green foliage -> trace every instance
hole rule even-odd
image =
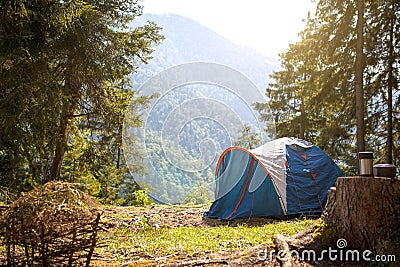
[[[187,205],[194,205],[207,204],[210,202],[209,195],[209,191],[207,188],[203,187],[199,187],[189,192],[186,196],[182,202],[182,204]]]
[[[249,149],[253,149],[260,145],[261,140],[259,138],[259,134],[257,133],[251,133],[251,127],[248,125],[244,125],[243,130],[242,128],[241,136],[239,136],[238,140],[233,142],[233,145],[236,146],[245,148]]]
[[[16,196],[10,192],[7,188],[1,188],[0,186],[0,204],[8,204],[12,202],[12,201],[16,199]]]
[[[84,132],[76,130],[74,134],[70,136],[70,141],[68,145],[68,149],[65,155],[64,160],[64,168],[62,174],[61,179],[65,181],[72,182],[82,185],[87,193],[94,196],[98,196],[100,192],[100,183],[95,177],[91,169],[92,165],[87,157],[91,149],[90,142],[86,141],[84,136],[89,134]]]
[[[266,95],[270,99],[269,105],[274,115],[277,129],[277,136],[294,136],[314,143],[324,150],[346,169],[347,174],[355,173],[357,163],[355,141],[356,130],[355,109],[355,79],[356,29],[357,13],[355,9],[357,1],[349,0],[333,1],[319,0],[315,17],[308,16],[306,29],[300,33],[301,41],[291,45],[287,51],[281,54],[281,70],[272,73],[273,81],[266,90]],[[387,121],[389,84],[393,90],[393,115],[398,114],[400,77],[399,64],[393,64],[393,58],[399,58],[400,52],[399,46],[400,8],[398,1],[369,1],[365,2],[365,29],[364,36],[365,56],[364,81],[366,125],[366,149],[374,151],[378,162],[387,159],[388,147],[388,136],[393,132],[394,145],[393,154],[398,166],[399,147],[396,143],[400,137],[398,129],[399,117],[393,116],[393,129],[389,130]],[[256,108],[262,113],[267,107],[259,103]]]
[[[332,246],[336,240],[337,238],[333,229],[326,224],[322,219],[318,219],[315,225],[315,229],[313,235],[314,240],[319,241],[321,242],[324,247]]]
[[[159,136],[157,132],[149,131],[146,132],[147,152],[148,157],[153,157],[152,168],[156,171],[146,175],[146,182],[151,185],[158,185],[158,188],[149,188],[151,192],[156,192],[157,196],[161,196],[163,201],[171,203],[176,203],[180,200],[189,201],[185,196],[194,188],[205,188],[207,184],[214,182],[214,174],[210,167],[200,171],[192,172],[188,172],[177,167],[171,163],[179,162],[185,166],[189,166],[198,160],[199,150],[199,139],[201,140],[203,136],[209,136],[214,140],[221,132],[209,130],[213,125],[206,122],[195,124],[188,132],[183,131],[179,139],[186,140],[177,146],[177,140],[176,136],[173,140]],[[169,154],[167,158],[163,152],[164,150],[168,150]],[[186,159],[184,163],[180,162],[182,158]],[[218,147],[217,150],[222,152],[222,149]],[[208,200],[211,196],[205,196]],[[205,151],[210,155],[213,153]],[[209,189],[207,195],[211,194]]]
[[[123,164],[121,146],[123,117],[131,99],[137,116],[133,127],[141,127],[140,111],[153,96],[136,97],[130,86],[129,75],[137,69],[139,62],[148,62],[152,50],[152,46],[160,41],[159,28],[151,22],[139,27],[133,28],[130,22],[142,14],[142,7],[134,0],[122,1],[118,0],[104,1],[6,1],[0,4],[0,115],[0,187],[9,189],[16,193],[30,190],[44,179],[61,179],[82,184],[88,192],[99,197],[105,203],[110,203],[117,198],[119,186],[123,183],[127,167]],[[138,172],[142,169],[138,163]]]
[[[162,196],[162,201],[173,203],[191,201],[187,195],[194,188],[199,188],[215,183],[215,165],[219,155],[231,145],[232,140],[237,140],[241,133],[241,127],[238,123],[238,117],[248,121],[253,115],[240,97],[227,89],[209,84],[187,84],[169,91],[158,100],[147,121],[146,136],[146,151],[153,165],[150,169],[155,171],[142,178],[149,183],[158,186],[154,191],[149,191],[155,196]],[[133,81],[137,87],[144,84],[151,77],[168,68],[182,63],[203,61],[220,63],[234,68],[244,74],[260,88],[267,86],[266,73],[270,73],[276,60],[260,55],[254,50],[236,45],[223,38],[214,32],[189,19],[176,15],[157,15],[145,14],[138,20],[139,24],[151,19],[163,28],[163,33],[166,38],[157,48],[148,64],[133,74]],[[164,122],[172,117],[181,123],[174,124],[175,129],[181,129],[178,136],[168,136],[168,130],[161,133]],[[203,161],[209,163],[209,167],[201,171],[186,172],[176,166],[184,166],[190,168],[204,156],[210,157]],[[231,110],[239,116],[227,116],[226,110]],[[197,98],[196,105],[191,105],[186,102]],[[213,191],[209,190],[207,198],[212,199]],[[176,116],[178,110],[183,114]],[[217,106],[226,106],[224,110]],[[166,159],[165,150],[169,153]],[[249,124],[256,125],[253,120]],[[248,147],[247,141],[243,146]],[[191,118],[189,114],[195,114]]]
[[[150,199],[150,198],[148,195],[146,190],[137,190],[133,192],[132,193],[132,198],[133,202],[132,204],[136,206],[147,206],[155,203]]]

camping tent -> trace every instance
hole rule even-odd
[[[239,218],[260,217],[284,217],[290,215],[315,215],[321,213],[326,202],[328,189],[335,184],[337,177],[344,175],[329,156],[317,147],[302,140],[294,138],[279,138],[252,150],[235,147],[227,148],[219,158],[216,169],[216,199],[205,216],[209,218],[231,220]]]

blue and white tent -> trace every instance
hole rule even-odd
[[[216,169],[216,199],[205,216],[209,218],[231,220],[239,218],[262,217],[284,217],[288,215],[313,215],[321,213],[326,202],[328,189],[333,186],[339,176],[343,176],[342,172],[329,156],[316,146],[302,140],[294,138],[280,138],[265,144],[253,150],[248,150],[236,147],[232,147],[225,150],[220,157]]]

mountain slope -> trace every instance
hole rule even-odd
[[[253,49],[235,44],[220,35],[196,22],[187,18],[177,15],[164,15],[145,14],[135,21],[135,25],[142,25],[147,21],[153,21],[163,28],[162,33],[165,37],[165,40],[155,48],[152,59],[147,66],[141,66],[138,75],[141,76],[145,72],[149,74],[148,70],[150,69],[157,73],[167,68],[175,65],[189,62],[204,61],[223,64],[233,68],[241,72],[250,78],[257,86],[262,93],[269,82],[268,76],[277,65],[276,59],[266,57],[258,53]]]
[[[155,50],[149,63],[141,65],[136,73],[132,74],[133,89],[140,89],[141,93],[151,95],[153,87],[159,94],[159,98],[152,103],[143,118],[146,122],[145,127],[131,130],[134,138],[142,147],[146,165],[149,173],[144,177],[134,177],[142,187],[148,187],[151,196],[161,202],[172,203],[206,202],[214,197],[214,171],[219,155],[239,138],[244,125],[249,125],[254,133],[259,133],[260,141],[266,141],[262,132],[265,128],[260,121],[258,115],[252,108],[253,102],[262,102],[265,88],[268,83],[268,77],[276,61],[258,54],[255,50],[237,45],[196,22],[177,15],[144,15],[134,22],[137,27],[148,21],[153,21],[163,28],[162,33],[166,38]],[[225,65],[242,73],[256,85],[259,91],[245,79],[238,79],[241,74],[224,68],[221,72],[197,68],[200,64],[191,70],[187,65],[179,72],[160,76],[164,79],[157,79],[159,73],[168,68],[181,64],[201,61]],[[180,83],[182,76],[207,72],[206,76],[187,82]],[[223,83],[205,83],[211,75],[224,78]],[[147,86],[141,87],[151,78],[150,93]]]

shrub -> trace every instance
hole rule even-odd
[[[150,205],[155,203],[150,199],[150,198],[146,190],[137,190],[132,193],[132,195],[133,205],[138,206],[145,206]]]

